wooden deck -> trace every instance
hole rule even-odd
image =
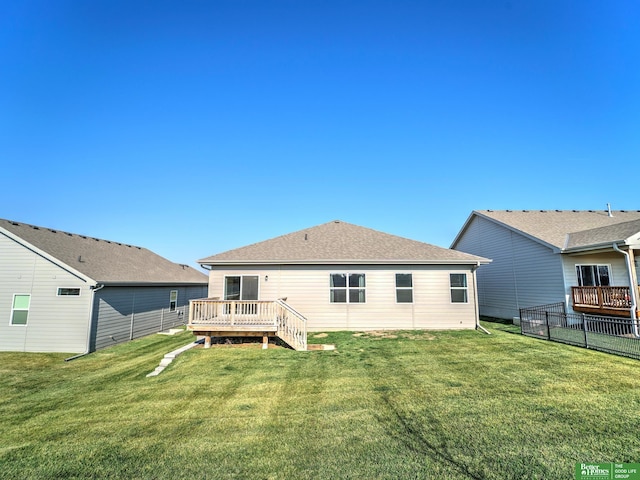
[[[189,320],[186,328],[196,335],[205,336],[205,347],[209,347],[211,343],[211,337],[262,337],[265,346],[269,337],[279,337],[294,349],[299,350],[307,350],[306,318],[296,311],[282,300],[270,301],[249,301],[206,299],[190,300]]]
[[[574,311],[596,315],[610,315],[630,318],[632,305],[631,294],[632,293],[629,287],[615,287],[611,286],[601,287],[596,286],[580,287],[573,286],[572,288],[572,307]],[[640,312],[636,312],[636,318],[638,318]]]

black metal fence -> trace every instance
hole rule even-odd
[[[640,331],[640,325],[638,321],[633,319],[570,313],[566,313],[565,304],[561,302],[552,304],[520,309],[520,317],[521,333],[525,335],[569,344],[633,358],[640,359],[640,339],[638,335]]]

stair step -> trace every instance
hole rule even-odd
[[[184,329],[180,328],[171,328],[171,329],[164,331],[158,332],[159,334],[164,335],[169,335],[171,336],[184,331]]]

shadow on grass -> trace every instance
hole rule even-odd
[[[505,319],[493,317],[484,316],[480,316],[480,320],[484,322],[501,324],[508,325],[513,325],[513,323],[512,319]]]

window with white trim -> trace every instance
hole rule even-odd
[[[450,273],[450,287],[451,303],[468,303],[467,281],[467,277],[466,273]]]
[[[79,288],[69,288],[61,287],[57,289],[57,296],[80,296],[80,293],[81,289]]]
[[[396,284],[396,303],[413,303],[413,293],[412,274],[403,274],[395,274]]]
[[[610,269],[609,265],[584,265],[576,264],[576,271],[578,286],[610,286]]]
[[[176,310],[177,306],[178,295],[178,291],[176,290],[171,290],[170,293],[170,306],[169,311],[172,312]]]
[[[366,281],[364,273],[332,273],[330,276],[330,303],[365,303],[366,299]]]
[[[11,325],[27,325],[28,315],[30,304],[30,294],[14,294],[12,304]]]

